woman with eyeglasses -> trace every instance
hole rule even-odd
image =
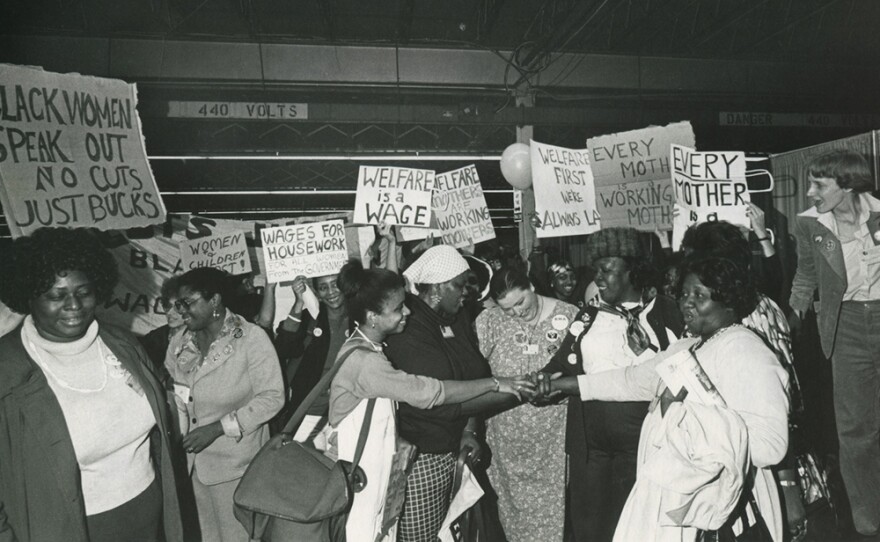
[[[214,268],[200,268],[189,271],[180,277],[176,305],[186,328],[172,338],[165,363],[174,383],[174,391],[180,412],[188,425],[182,443],[187,455],[203,542],[247,541],[249,536],[233,515],[233,493],[250,461],[269,437],[267,422],[281,409],[284,401],[280,365],[271,341],[263,329],[228,310],[225,301],[230,294],[228,274]]]
[[[146,353],[130,333],[95,318],[95,308],[109,298],[117,280],[116,262],[88,230],[44,228],[12,242],[12,249],[4,252],[0,277],[0,299],[13,310],[27,316],[17,329],[0,338],[0,540],[27,542],[62,540],[76,542],[111,542],[129,540],[173,542],[183,540],[170,443],[171,425],[163,391],[152,371]]]

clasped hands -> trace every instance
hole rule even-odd
[[[545,404],[551,401],[561,394],[562,390],[553,385],[554,381],[558,380],[562,373],[551,374],[542,372],[532,372],[527,374],[511,377],[498,377],[499,387],[498,391],[515,395],[519,400],[538,405]]]

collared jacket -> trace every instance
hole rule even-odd
[[[85,509],[78,463],[61,407],[44,374],[27,353],[21,339],[21,326],[0,339],[0,542],[88,542]],[[119,328],[100,323],[99,336],[128,372],[137,380],[147,397],[157,423],[151,437],[152,458],[162,485],[165,541],[175,542],[183,539],[180,514],[171,455],[171,425],[163,390],[152,370],[146,354],[133,335]]]
[[[269,438],[268,421],[283,407],[284,395],[280,365],[274,347],[265,330],[235,314],[227,311],[222,330],[208,351],[207,357],[197,369],[190,371],[201,357],[191,332],[183,329],[171,339],[166,360],[166,367],[176,385],[186,385],[189,389],[189,400],[184,403],[177,397],[180,413],[189,428],[182,433],[219,421],[224,425],[224,433],[198,454],[188,454],[190,465],[194,467],[199,480],[207,486],[235,480],[241,477],[252,459]],[[232,437],[226,430],[230,423],[239,425],[240,434]],[[231,420],[233,412],[237,421]]]
[[[842,301],[848,286],[845,262],[840,241],[831,230],[819,221],[820,216],[814,207],[797,215],[795,227],[795,234],[797,241],[798,262],[796,274],[793,280],[789,304],[794,309],[803,312],[808,310],[813,300],[813,294],[818,289],[820,306],[818,313],[818,327],[823,351],[826,357],[830,358],[833,351]],[[860,194],[860,203],[862,208],[868,211],[868,224],[870,229],[880,221],[880,201],[867,194]]]

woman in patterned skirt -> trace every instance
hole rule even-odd
[[[487,473],[498,496],[499,515],[509,542],[546,541],[562,541],[564,520],[565,432],[566,407],[560,403],[543,408],[514,408],[489,419],[486,437],[493,453],[492,466]],[[541,369],[558,349],[578,310],[574,305],[536,294],[526,275],[521,270],[510,268],[496,272],[490,284],[490,295],[498,306],[483,311],[475,322],[481,351],[488,361],[494,374],[525,374]]]

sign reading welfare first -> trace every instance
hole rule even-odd
[[[596,208],[595,192],[588,151],[584,149],[576,150],[559,147],[530,141],[533,188],[535,196],[535,208],[538,219],[536,235],[541,238],[588,234],[597,231],[600,227],[599,215]]]
[[[308,278],[336,274],[348,260],[348,252],[343,221],[339,220],[326,221],[268,228],[260,230],[267,282],[274,283],[291,280],[301,275]]]
[[[669,159],[670,144],[678,144],[693,147],[695,138],[691,125],[687,122],[677,122],[664,127],[658,126],[596,137],[587,140],[591,167],[595,180],[597,202],[603,228],[618,227],[633,227],[637,229],[652,231],[656,230],[667,231],[672,228],[672,206],[674,202]]]
[[[432,193],[435,186],[435,171],[429,170],[384,166],[360,166],[354,212],[354,222],[360,224],[371,224],[378,225],[383,222],[390,225],[410,226],[427,228],[431,226]]]
[[[137,109],[136,86],[117,80],[47,72],[37,68],[0,64],[0,197],[13,237],[26,235],[40,227],[95,227],[102,230],[121,229],[164,223],[166,212],[147,161]]]

